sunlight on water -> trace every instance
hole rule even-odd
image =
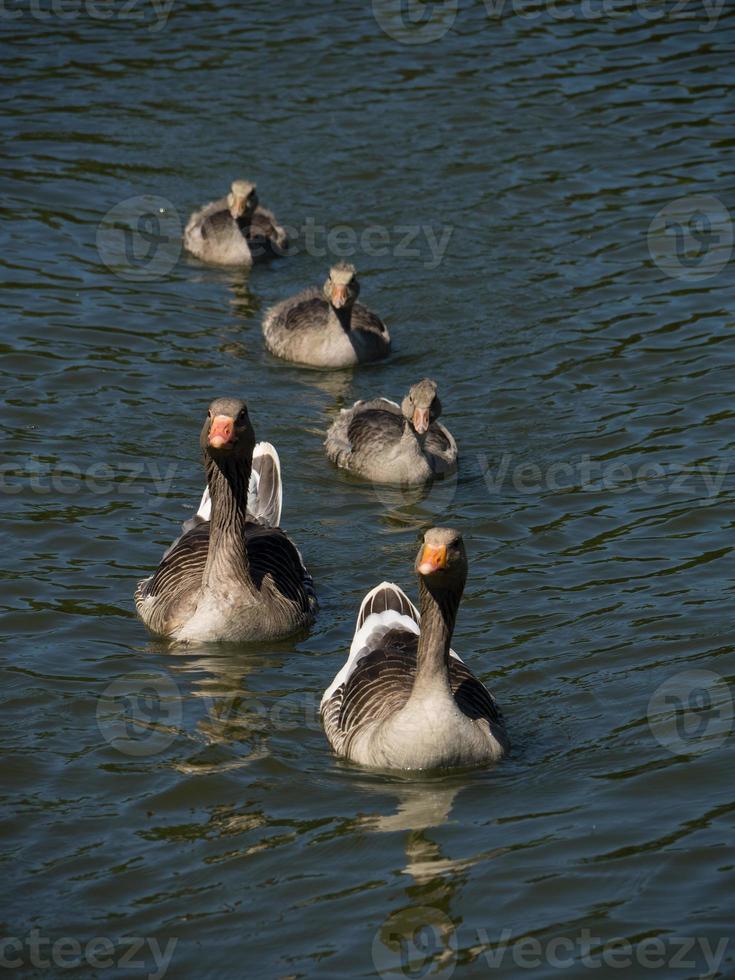
[[[48,4],[5,7],[2,293],[5,550],[3,560],[3,749],[6,960],[18,970],[95,975],[276,978],[554,976],[733,975],[732,569],[733,475],[733,9],[702,2],[679,14],[665,3],[329,4],[136,3],[129,16],[83,0],[64,19]],[[420,530],[440,521],[462,529],[471,570],[453,644],[503,705],[514,749],[497,770],[408,779],[359,770],[332,756],[318,722],[319,698],[347,653],[361,596],[384,578],[417,595],[411,567]],[[323,609],[310,635],[253,649],[170,648],[148,636],[132,611],[134,583],[151,571],[202,494],[198,433],[207,403],[219,392],[246,397],[257,435],[279,447],[285,482],[283,521],[314,574]],[[425,375],[438,380],[446,422],[461,447],[460,475],[416,494],[361,484],[329,466],[321,442],[338,410],[370,395],[398,399]],[[386,319],[396,345],[391,360],[353,372],[306,371],[268,356],[259,329],[264,308],[309,284],[320,285],[334,255],[356,262],[364,301]],[[259,196],[290,229],[291,255],[248,273],[207,267],[181,253],[180,234],[190,213],[241,176],[257,179]]]

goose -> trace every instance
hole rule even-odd
[[[414,566],[419,578],[420,613],[398,586],[385,581],[368,593],[361,605],[348,659],[324,694],[319,711],[328,741],[336,753],[356,763],[375,768],[415,770],[486,765],[500,760],[511,748],[501,713],[492,695],[450,647],[455,620],[467,576],[467,559],[461,535],[452,528],[433,528],[426,532]]]
[[[272,212],[259,205],[255,184],[245,180],[236,180],[232,183],[230,193],[225,197],[206,205],[191,215],[184,232],[184,242],[187,249],[202,261],[226,265],[249,265],[283,254],[288,244],[286,232],[277,222]]]
[[[391,345],[389,333],[381,319],[361,304],[356,302],[360,289],[355,266],[341,262],[332,267],[322,290],[311,288],[268,309],[263,319],[263,332],[267,349],[278,357],[304,365],[328,368],[343,368],[384,358],[390,353]]]
[[[317,609],[313,582],[294,543],[277,525],[280,518],[282,494],[279,456],[270,444],[256,442],[246,403],[236,398],[216,398],[210,405],[199,439],[204,456],[207,487],[197,514],[183,525],[183,533],[165,553],[155,573],[137,584],[135,602],[138,615],[153,633],[177,641],[242,642],[283,638],[312,623]]]
[[[456,442],[451,434],[437,419],[441,412],[436,383],[430,379],[424,379],[412,386],[400,405],[386,398],[358,401],[350,409],[343,409],[328,431],[325,443],[327,457],[337,465],[375,483],[410,485],[423,484],[437,476],[446,475],[456,470],[458,453]]]

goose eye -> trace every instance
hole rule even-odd
[[[245,420],[247,416],[247,411],[246,409],[242,409],[239,413],[237,418],[239,422],[241,422]]]

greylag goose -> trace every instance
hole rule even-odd
[[[325,443],[327,456],[339,466],[374,482],[407,485],[423,484],[436,476],[449,474],[456,469],[458,452],[454,437],[437,419],[441,412],[436,383],[429,379],[424,379],[411,387],[401,406],[385,398],[357,402],[349,409],[343,409],[328,431]]]
[[[354,266],[346,263],[338,263],[332,267],[322,290],[311,288],[266,310],[263,322],[263,332],[267,349],[276,356],[305,365],[329,368],[341,368],[382,359],[390,353],[390,338],[387,328],[378,316],[356,301],[361,291]]]
[[[184,242],[187,249],[193,254],[204,261],[227,265],[248,265],[282,255],[288,243],[286,232],[277,222],[273,213],[259,205],[255,184],[242,180],[237,180],[232,183],[230,192],[226,197],[210,203],[192,214],[184,232]]]
[[[433,528],[426,533],[416,560],[421,609],[420,613],[398,586],[385,582],[368,593],[361,606],[348,660],[322,698],[320,712],[326,735],[334,751],[354,762],[372,767],[392,769],[432,769],[496,763],[511,748],[501,713],[494,698],[450,647],[456,615],[466,581],[467,561],[461,534],[448,528]]]
[[[167,550],[155,574],[139,583],[134,597],[138,614],[152,632],[179,641],[239,641],[271,640],[287,636],[312,623],[317,607],[312,581],[294,544],[276,524],[281,510],[280,462],[270,444],[259,444],[254,467],[255,438],[245,402],[232,398],[218,398],[210,405],[200,438],[208,486],[197,515],[185,523],[181,537]]]

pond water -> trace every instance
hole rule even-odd
[[[312,978],[383,977],[732,976],[735,970],[733,817],[733,404],[734,8],[712,4],[449,2],[417,9],[388,1],[288,4],[223,1],[120,5],[37,2],[3,6],[3,244],[1,255],[4,536],[2,618],[4,965],[18,975]],[[471,569],[453,645],[500,700],[514,745],[497,770],[407,778],[360,770],[333,757],[317,721],[318,700],[346,655],[362,595],[385,578],[417,594],[411,566],[422,528],[448,523],[464,531]],[[246,397],[257,435],[279,447],[285,480],[284,523],[317,581],[322,613],[310,634],[270,646],[173,648],[151,639],[133,613],[132,593],[195,506],[204,480],[196,441],[206,405],[219,393]],[[362,396],[400,397],[420,377],[434,376],[462,457],[458,477],[419,495],[361,485],[328,465],[321,442],[335,412]],[[278,362],[264,351],[259,322],[266,306],[324,277],[332,256],[357,263],[364,301],[387,320],[396,346],[390,361],[351,372],[317,372]],[[293,254],[250,273],[208,268],[180,253],[179,232],[193,208],[224,193],[234,176],[257,179],[260,197],[292,231]]]

